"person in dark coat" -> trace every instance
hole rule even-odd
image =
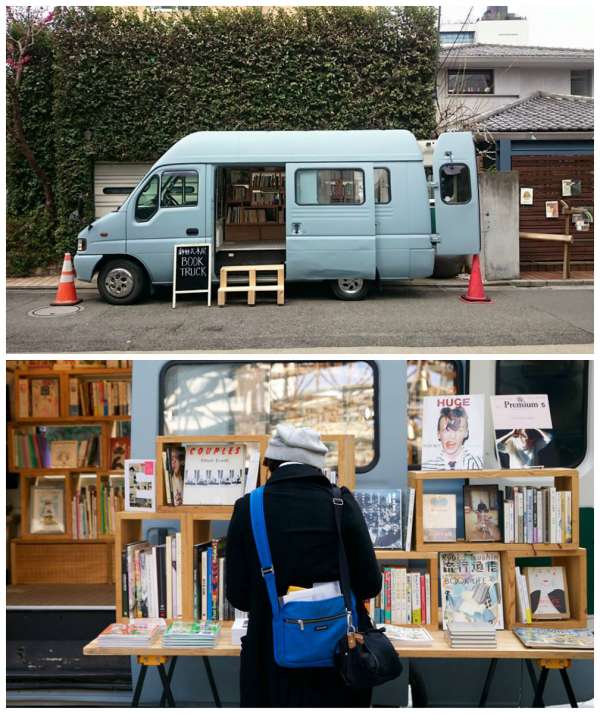
[[[327,451],[316,432],[310,429],[298,429],[284,424],[279,426],[266,451],[265,462],[271,473],[265,488],[264,500],[267,531],[273,562],[278,595],[285,596],[290,586],[309,588],[314,584],[339,580],[338,541],[330,483],[322,471]],[[282,668],[275,664],[272,631],[272,612],[260,566],[251,527],[249,494],[236,501],[228,532],[226,548],[226,594],[232,606],[249,613],[248,632],[242,639],[240,683],[242,707],[363,707],[371,705],[371,690],[349,689],[334,668]],[[352,591],[356,597],[360,631],[368,625],[368,616],[362,601],[376,596],[381,588],[382,579],[368,530],[360,508],[349,490],[343,487],[342,534],[348,561]]]

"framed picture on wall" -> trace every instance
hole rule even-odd
[[[546,201],[545,205],[546,207],[546,218],[559,218],[559,201]]]
[[[520,192],[520,201],[521,205],[533,205],[533,188],[529,187],[521,187]]]

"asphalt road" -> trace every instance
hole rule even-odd
[[[196,296],[181,296],[174,311],[170,304],[170,290],[164,290],[142,304],[125,307],[112,306],[101,301],[95,290],[80,291],[84,309],[73,315],[45,318],[27,316],[30,310],[50,304],[55,290],[7,290],[7,349],[9,353],[196,351],[300,351],[308,349],[331,349],[359,351],[396,348],[398,352],[426,348],[448,349],[473,347],[479,352],[488,347],[504,347],[503,353],[515,345],[523,352],[523,347],[547,346],[563,353],[569,345],[590,346],[593,342],[593,289],[566,287],[523,288],[507,286],[487,288],[492,304],[466,304],[458,299],[463,290],[434,286],[396,285],[359,302],[344,302],[332,299],[326,285],[297,284],[286,287],[286,305],[276,306],[272,298],[258,296],[256,306],[250,307],[240,302],[220,308],[214,303],[210,309]]]

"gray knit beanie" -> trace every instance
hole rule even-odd
[[[278,424],[274,435],[269,442],[265,455],[268,458],[280,461],[292,461],[313,466],[321,470],[325,467],[325,456],[328,452],[327,448],[322,442],[319,435],[315,430],[308,428],[299,428],[286,424]]]

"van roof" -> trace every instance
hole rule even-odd
[[[406,130],[349,130],[345,131],[216,131],[196,132],[183,138],[172,146],[156,163],[153,168],[168,164],[197,163],[269,163],[328,161],[422,161],[422,154],[414,135]]]

